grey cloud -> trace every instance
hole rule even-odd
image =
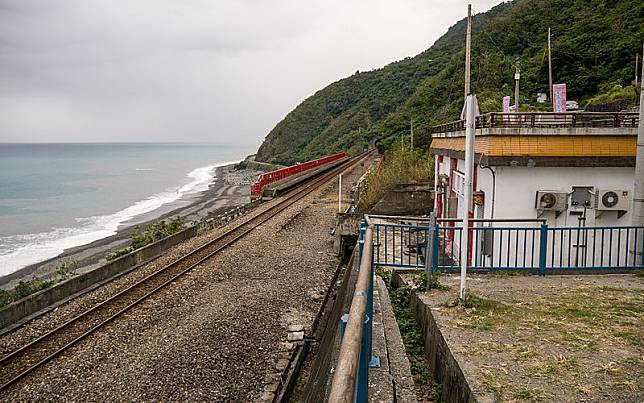
[[[227,143],[258,144],[267,132],[291,109],[318,89],[357,70],[368,70],[422,51],[466,13],[466,1],[383,0],[256,1],[250,0],[149,0],[127,1],[105,0],[0,0],[0,141],[205,141]],[[482,0],[474,3],[476,11],[484,11],[499,0]]]

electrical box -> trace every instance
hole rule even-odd
[[[457,218],[458,210],[458,197],[456,196],[454,197],[448,197],[447,204],[447,217],[450,218]]]
[[[576,209],[594,209],[595,205],[594,199],[595,193],[595,188],[591,186],[573,186],[571,195],[570,200],[570,204],[571,208]]]

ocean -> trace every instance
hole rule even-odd
[[[255,150],[252,146],[227,146],[203,144],[0,144],[0,277],[26,266],[58,255],[66,248],[83,245],[114,234],[122,223],[145,213],[149,213],[162,206],[206,190],[214,175],[214,168],[240,161]]]

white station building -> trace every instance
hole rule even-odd
[[[550,228],[630,226],[635,168],[638,115],[634,113],[490,113],[476,118],[475,144],[475,167],[473,175],[474,204],[470,209],[470,217],[477,219],[498,219],[543,220]],[[430,150],[435,156],[435,210],[439,219],[461,218],[465,208],[463,201],[465,121],[458,121],[433,128],[433,138]],[[621,239],[631,234],[626,234],[615,243],[624,243],[624,251],[632,240]],[[577,247],[583,242],[570,240]],[[604,247],[612,248],[612,241]]]

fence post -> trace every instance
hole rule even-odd
[[[434,273],[435,258],[435,254],[434,252],[438,247],[435,242],[435,236],[437,219],[436,218],[436,214],[435,212],[430,215],[430,220],[427,234],[426,239],[425,262],[425,270],[427,282],[426,286],[426,290],[430,290]]]
[[[368,325],[366,329],[366,340],[368,344],[368,349],[367,360],[369,368],[380,367],[380,362],[379,357],[372,356],[372,335],[373,321],[369,319],[368,321]],[[367,314],[368,318],[373,318],[373,301],[374,279],[374,249],[372,246],[371,250],[370,279],[368,293],[368,297]]]
[[[539,276],[545,276],[546,270],[547,243],[548,232],[548,228],[547,223],[542,223],[540,229],[540,237],[539,260],[539,270],[538,272]]]
[[[359,246],[358,265],[358,269],[360,266],[360,262],[362,261],[362,257],[364,246],[364,239],[367,226],[366,222],[363,219],[360,223],[360,228],[358,246]]]
[[[439,264],[439,246],[440,248],[439,241],[439,225],[437,222],[434,226],[434,245],[432,263],[433,263],[432,272],[435,273],[437,272]]]

